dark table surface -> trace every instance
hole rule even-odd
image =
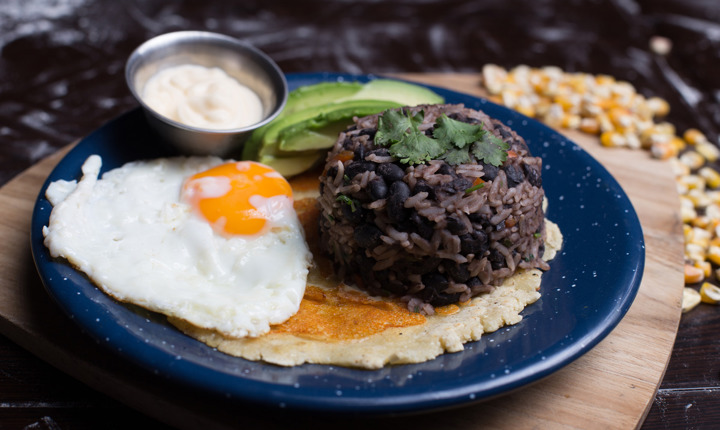
[[[268,53],[285,72],[334,71],[357,73],[425,72],[479,72],[486,62],[508,67],[523,64],[532,66],[557,65],[568,71],[603,73],[631,82],[643,94],[664,97],[673,107],[668,119],[681,131],[696,126],[717,144],[720,131],[720,4],[717,0],[469,1],[438,0],[346,1],[341,0],[204,2],[65,0],[1,0],[0,5],[0,185],[58,149],[96,129],[110,119],[136,106],[125,84],[123,72],[126,58],[137,45],[158,34],[180,30],[210,30],[242,38]],[[138,428],[142,425],[163,426],[85,386],[0,336],[0,428],[55,429]],[[719,428],[720,416],[720,308],[704,304],[683,316],[667,372],[643,428]],[[673,41],[673,50],[664,57],[649,49],[649,39],[657,34]]]

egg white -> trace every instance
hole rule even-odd
[[[182,157],[133,162],[108,172],[98,179],[102,162],[99,156],[91,155],[82,166],[82,179],[78,182],[58,181],[51,184],[45,194],[53,206],[48,225],[43,230],[46,246],[54,258],[63,258],[85,274],[105,292],[119,300],[133,303],[148,309],[185,320],[200,327],[213,329],[232,337],[259,336],[269,331],[271,324],[281,323],[297,312],[304,293],[308,271],[312,258],[304,238],[302,227],[291,205],[273,221],[273,228],[263,235],[226,237],[216,234],[207,222],[194,214],[192,208],[180,200],[180,190],[187,177],[222,163],[218,157]]]

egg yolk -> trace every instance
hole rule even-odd
[[[292,190],[290,185],[277,171],[260,163],[248,161],[226,163],[196,174],[186,180],[182,192],[183,199],[211,224],[217,233],[229,235],[252,235],[264,232],[271,220],[281,218],[288,207],[292,210]]]

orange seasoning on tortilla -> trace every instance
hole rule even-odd
[[[423,315],[409,311],[404,304],[390,301],[373,299],[362,293],[353,291],[344,290],[340,288],[329,290],[313,286],[308,286],[298,312],[288,320],[283,323],[272,328],[273,332],[289,333],[301,336],[321,337],[328,340],[345,340],[363,338],[383,331],[393,327],[406,327],[424,323],[427,319]]]
[[[342,283],[333,279],[332,262],[323,256],[319,246],[317,222],[320,212],[315,198],[301,198],[294,201],[294,207],[304,228],[307,242],[315,258],[315,267],[310,269],[333,285],[340,286],[329,290],[308,284],[298,312],[284,323],[272,327],[271,332],[293,334],[299,336],[317,337],[327,340],[344,340],[357,339],[381,332],[389,328],[423,324],[426,320],[424,315],[409,311],[404,303],[374,299],[363,293],[341,288]],[[291,182],[294,191],[300,193],[317,184],[317,175],[313,176],[295,177]]]

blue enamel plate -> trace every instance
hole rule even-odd
[[[231,357],[190,338],[169,325],[162,316],[120,303],[98,290],[87,278],[64,262],[52,259],[43,244],[42,226],[47,225],[52,207],[43,195],[51,181],[79,179],[83,163],[90,154],[102,155],[104,172],[133,160],[173,155],[149,129],[139,108],[111,121],[79,142],[53,170],[39,194],[33,213],[31,239],[35,263],[47,291],[67,315],[99,343],[120,356],[157,375],[203,395],[215,395],[230,402],[293,410],[380,415],[425,412],[483,401],[540,380],[580,357],[611,332],[628,310],[640,285],[644,263],[644,244],[640,222],[628,198],[614,178],[586,152],[561,135],[538,122],[486,100],[440,88],[429,87],[451,103],[462,103],[499,119],[525,138],[533,154],[543,158],[543,183],[549,203],[547,217],[558,224],[564,235],[564,247],[542,278],[541,299],[524,310],[522,321],[467,344],[464,351],[446,354],[422,364],[388,366],[379,370],[362,370],[322,365],[304,365],[288,368]],[[290,88],[323,81],[350,80],[366,81],[374,77],[328,73],[288,74]]]

